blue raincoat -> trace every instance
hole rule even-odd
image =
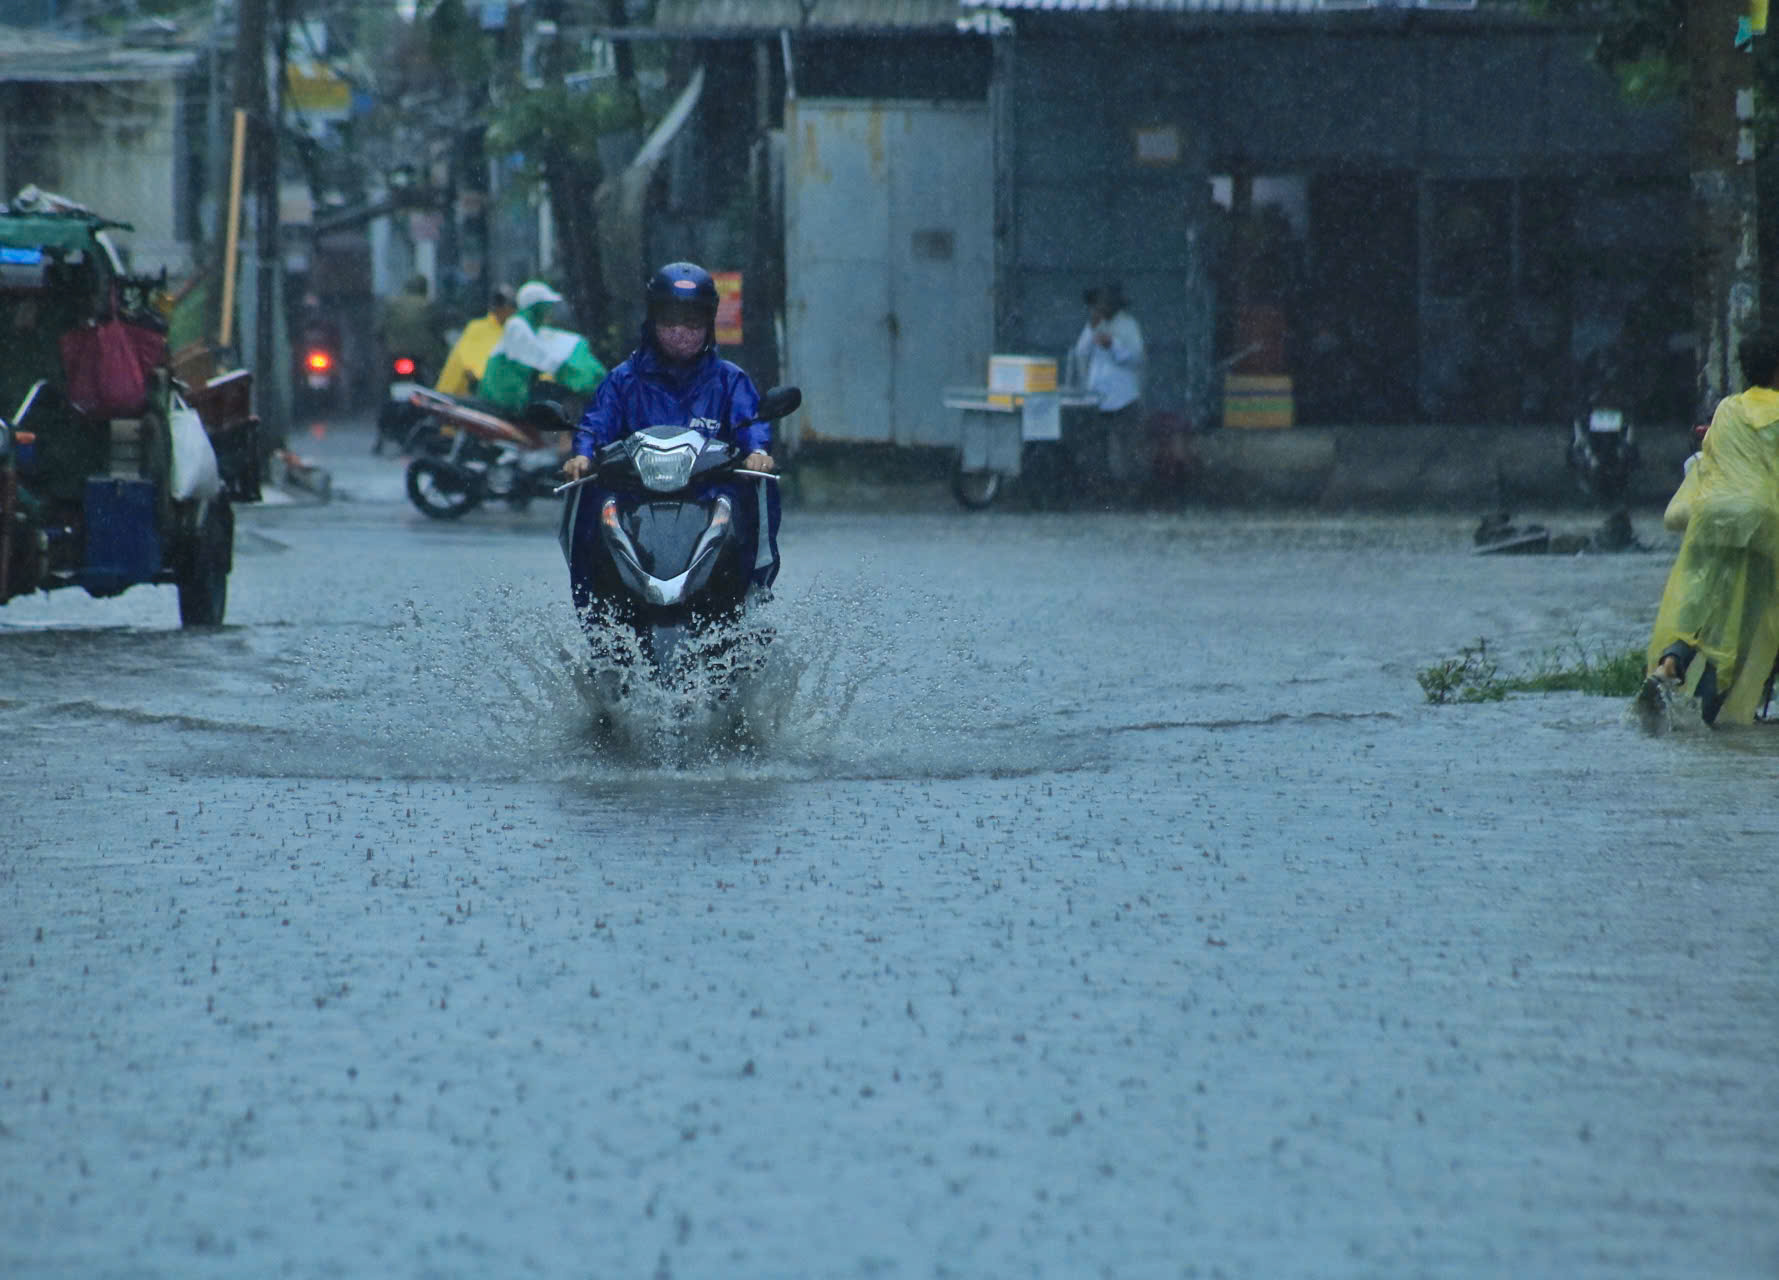
[[[737,429],[735,424],[750,419],[759,407],[759,392],[741,367],[719,357],[712,342],[683,371],[668,364],[656,351],[646,329],[639,347],[600,383],[576,430],[573,452],[591,458],[599,448],[643,428],[654,426],[691,427],[705,436],[738,445],[744,454],[771,450],[772,423],[756,423]],[[776,540],[780,522],[778,485],[770,481],[749,481],[740,473],[735,481],[716,487],[731,496],[737,527],[755,584],[764,588],[774,582],[781,564]],[[579,582],[582,539],[597,539],[597,502],[582,502],[573,535],[576,554],[571,557],[571,575]],[[766,554],[761,556],[758,539],[761,514],[766,515]]]

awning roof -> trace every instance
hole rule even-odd
[[[967,14],[956,0],[703,0],[658,0],[653,23],[654,31],[731,36],[788,29],[793,32],[846,33],[942,31],[955,34],[959,19]]]
[[[76,38],[47,32],[0,26],[0,84],[141,81],[161,81],[179,78],[196,65],[199,53],[192,48],[144,47],[113,39]]]
[[[1434,11],[1479,11],[1495,20],[1533,16],[1530,0],[658,0],[654,23],[647,28],[611,29],[601,33],[616,37],[666,36],[716,38],[767,35],[780,31],[837,35],[948,33],[994,34],[1007,14],[1034,13],[1113,17],[1134,15],[1206,21],[1353,14],[1380,15]]]
[[[968,9],[986,9],[1070,12],[1142,12],[1165,13],[1233,12],[1314,12],[1329,8],[1357,7],[1350,4],[1326,4],[1321,0],[960,0],[961,7]]]
[[[1011,12],[1043,12],[1089,14],[1113,14],[1132,13],[1189,15],[1216,14],[1261,15],[1423,10],[1444,11],[1480,9],[1498,14],[1531,12],[1528,0],[957,0],[964,11],[996,10]]]

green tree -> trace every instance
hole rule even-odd
[[[1768,35],[1738,42],[1738,26],[1749,17],[1749,0],[1542,0],[1542,8],[1553,15],[1598,24],[1593,57],[1616,77],[1623,91],[1634,100],[1683,99],[1687,105],[1689,168],[1692,176],[1695,328],[1699,343],[1699,411],[1706,413],[1738,384],[1732,356],[1740,336],[1760,321],[1761,262],[1774,260],[1775,243],[1763,245],[1758,210],[1761,172],[1770,171],[1779,129],[1779,61]]]
[[[609,308],[601,272],[594,195],[603,177],[597,145],[602,137],[638,127],[642,116],[634,92],[623,86],[603,91],[581,91],[547,80],[541,87],[515,93],[498,108],[489,131],[489,147],[524,155],[529,173],[547,189],[563,276],[561,287],[588,337],[602,336],[607,328]]]

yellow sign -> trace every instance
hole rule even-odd
[[[711,273],[718,293],[718,306],[715,324],[715,340],[720,345],[740,344],[743,340],[742,311],[742,273],[735,271],[720,271]]]
[[[350,85],[329,68],[319,64],[300,66],[292,64],[286,68],[286,95],[289,106],[307,116],[326,118],[345,118],[350,115],[351,95]]]

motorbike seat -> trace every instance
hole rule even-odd
[[[473,396],[445,393],[429,389],[430,394],[457,405],[509,421],[517,421],[517,412],[502,405]]]

